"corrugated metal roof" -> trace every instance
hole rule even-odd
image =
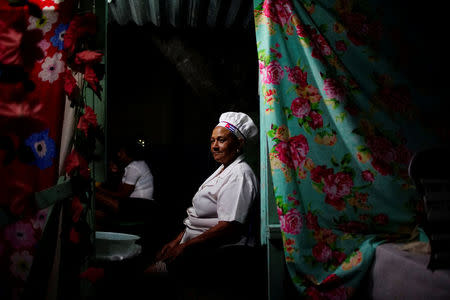
[[[252,21],[253,15],[253,1],[247,0],[108,0],[109,8],[109,22],[116,22],[122,26],[132,21],[138,25],[143,25],[149,23],[159,27],[190,28],[248,28]]]

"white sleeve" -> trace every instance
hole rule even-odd
[[[241,223],[244,223],[251,205],[256,194],[256,190],[251,179],[246,173],[234,176],[222,188],[218,195],[217,206],[217,212],[219,221],[237,221]]]
[[[136,185],[137,182],[141,175],[141,173],[138,168],[135,167],[135,166],[131,166],[127,168],[123,176],[122,182],[126,184],[132,185]]]

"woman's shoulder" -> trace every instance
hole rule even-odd
[[[132,161],[127,167],[133,168],[141,170],[145,170],[149,169],[148,165],[147,164],[144,160],[140,160],[136,161]]]

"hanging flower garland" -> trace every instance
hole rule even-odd
[[[93,108],[87,105],[86,96],[87,89],[91,89],[100,101],[102,88],[100,82],[104,74],[102,62],[103,53],[91,49],[96,32],[97,19],[95,15],[89,12],[75,15],[69,24],[64,34],[63,47],[67,54],[67,61],[68,67],[64,74],[64,90],[74,110],[74,132],[71,142],[71,152],[66,158],[64,165],[65,174],[70,178],[75,195],[72,200],[70,209],[71,215],[67,229],[69,241],[74,245],[78,246],[76,251],[80,258],[86,257],[92,249],[90,235],[92,231],[87,220],[88,209],[92,200],[93,190],[92,180],[89,165],[95,158],[94,154],[96,141],[103,142],[103,130],[99,125]]]

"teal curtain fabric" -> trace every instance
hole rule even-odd
[[[399,241],[411,238],[421,221],[421,202],[408,175],[408,164],[414,152],[425,147],[439,144],[446,134],[432,115],[440,100],[438,96],[426,92],[426,87],[417,83],[417,78],[410,74],[412,49],[405,50],[413,35],[401,23],[390,1],[326,1],[254,0],[254,13],[259,65],[261,128],[265,136],[261,146],[268,149],[269,174],[276,203],[282,233],[286,262],[292,280],[301,294],[313,299],[346,299],[352,296],[372,262],[376,246],[386,241]]]

